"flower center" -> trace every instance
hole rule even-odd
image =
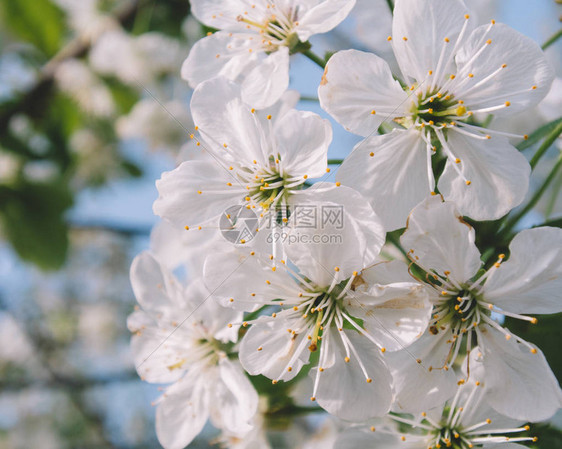
[[[467,110],[462,100],[458,101],[450,94],[443,95],[437,88],[431,92],[422,93],[418,93],[417,98],[417,102],[411,107],[412,119],[416,125],[420,127],[431,126],[444,127],[450,124],[455,120],[467,116]]]

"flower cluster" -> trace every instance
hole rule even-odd
[[[321,108],[349,131],[364,137],[344,160],[333,179],[327,156],[332,139],[331,123],[314,113],[295,109],[300,95],[288,89],[290,56],[301,53],[323,66],[323,60],[311,53],[310,35],[330,31],[350,13],[355,0],[192,0],[192,14],[208,27],[219,30],[195,43],[181,71],[192,87],[191,112],[195,124],[185,161],[156,182],[159,194],[153,211],[165,221],[153,235],[152,250],[135,258],[130,278],[140,307],[129,319],[137,371],[147,382],[171,384],[157,402],[156,425],[159,440],[166,449],[183,448],[201,431],[208,418],[222,432],[218,443],[233,448],[270,447],[265,432],[277,416],[292,418],[292,412],[322,409],[348,424],[332,443],[337,448],[397,447],[424,448],[523,447],[516,442],[534,441],[525,422],[549,419],[562,405],[562,392],[541,350],[509,330],[507,320],[539,321],[532,315],[562,312],[562,229],[544,226],[512,234],[513,226],[501,218],[525,199],[532,167],[511,142],[526,138],[484,127],[487,115],[505,116],[533,107],[546,95],[554,74],[537,44],[495,20],[480,26],[462,0],[396,0],[389,39],[397,62],[397,73],[379,56],[353,49],[336,52],[327,63],[317,91]],[[496,220],[493,239],[481,234],[478,221]]]

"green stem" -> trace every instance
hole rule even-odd
[[[391,14],[393,14],[394,6],[393,0],[386,0],[388,6],[390,10]]]
[[[340,165],[342,164],[344,160],[342,159],[328,159],[328,165]]]
[[[302,101],[317,102],[320,100],[316,97],[306,96],[301,96],[300,99]]]
[[[325,68],[326,62],[324,59],[314,53],[310,50],[309,50],[302,51],[303,56],[304,55],[321,67],[323,69]]]
[[[557,41],[562,35],[562,29],[561,29],[553,35],[541,46],[542,50],[545,50]]]
[[[562,121],[545,139],[542,144],[529,162],[533,170],[541,158],[559,136],[562,132]]]
[[[539,189],[535,193],[526,206],[523,208],[506,223],[502,230],[502,234],[503,233],[509,232],[520,220],[523,217],[537,204],[541,197],[555,177],[558,171],[562,165],[562,153],[558,158],[554,166],[549,174]]]

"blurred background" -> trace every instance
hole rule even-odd
[[[157,196],[154,181],[177,164],[193,125],[189,113],[190,90],[178,73],[191,45],[208,31],[189,15],[189,0],[0,0],[0,449],[102,448],[129,449],[159,447],[154,432],[154,410],[150,404],[159,394],[157,388],[139,381],[131,359],[126,319],[135,303],[127,276],[132,257],[149,246],[150,231],[157,222],[150,207]],[[333,32],[313,39],[313,50],[318,54],[353,47],[377,52],[384,57],[392,57],[385,39],[390,33],[390,14],[386,0],[360,0],[351,17]],[[543,44],[560,30],[562,6],[555,0],[471,0],[483,22],[495,17]],[[534,327],[512,322],[512,331],[541,346],[560,382],[562,378],[562,316],[539,318],[540,325]],[[529,133],[561,116],[562,85],[558,78],[549,97],[537,109],[496,126]],[[298,106],[325,115],[313,100],[322,71],[299,54],[293,57],[291,86],[307,98]],[[562,176],[558,173],[542,200],[526,216],[525,226],[546,222],[560,227],[562,212]],[[539,448],[562,448],[562,414],[537,429]],[[330,157],[344,158],[357,140],[334,123],[335,137]],[[535,188],[541,185],[560,152],[559,138],[537,169],[533,179]],[[561,77],[562,39],[547,48],[547,54]],[[212,428],[194,443],[193,447],[209,447]],[[538,143],[524,151],[530,156]],[[298,431],[306,433],[306,422]]]

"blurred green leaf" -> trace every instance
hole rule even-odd
[[[23,40],[30,42],[42,51],[49,58],[55,55],[59,49],[65,28],[64,16],[61,10],[48,0],[0,0],[0,12],[2,15],[3,24],[9,28],[14,34]]]
[[[516,147],[521,151],[526,149],[538,142],[544,137],[553,131],[562,121],[562,117],[561,117],[542,126],[535,131],[529,135],[528,139],[521,141]]]
[[[139,95],[135,89],[123,83],[116,78],[112,77],[104,77],[103,79],[109,89],[118,108],[120,114],[127,114],[139,100]]]
[[[3,227],[3,231],[15,250],[22,259],[35,264],[46,271],[60,268],[65,261],[68,245],[67,227],[63,217],[64,212],[72,205],[72,196],[66,185],[60,182],[52,183],[22,183],[16,188],[1,187],[0,192],[0,216]]]
[[[538,438],[536,442],[531,444],[530,447],[540,449],[562,449],[562,431],[558,429],[547,424],[531,424],[531,430],[530,435],[535,436]]]
[[[121,163],[121,166],[127,174],[133,177],[137,178],[142,176],[143,175],[143,171],[142,170],[139,166],[132,162],[126,160]]]

